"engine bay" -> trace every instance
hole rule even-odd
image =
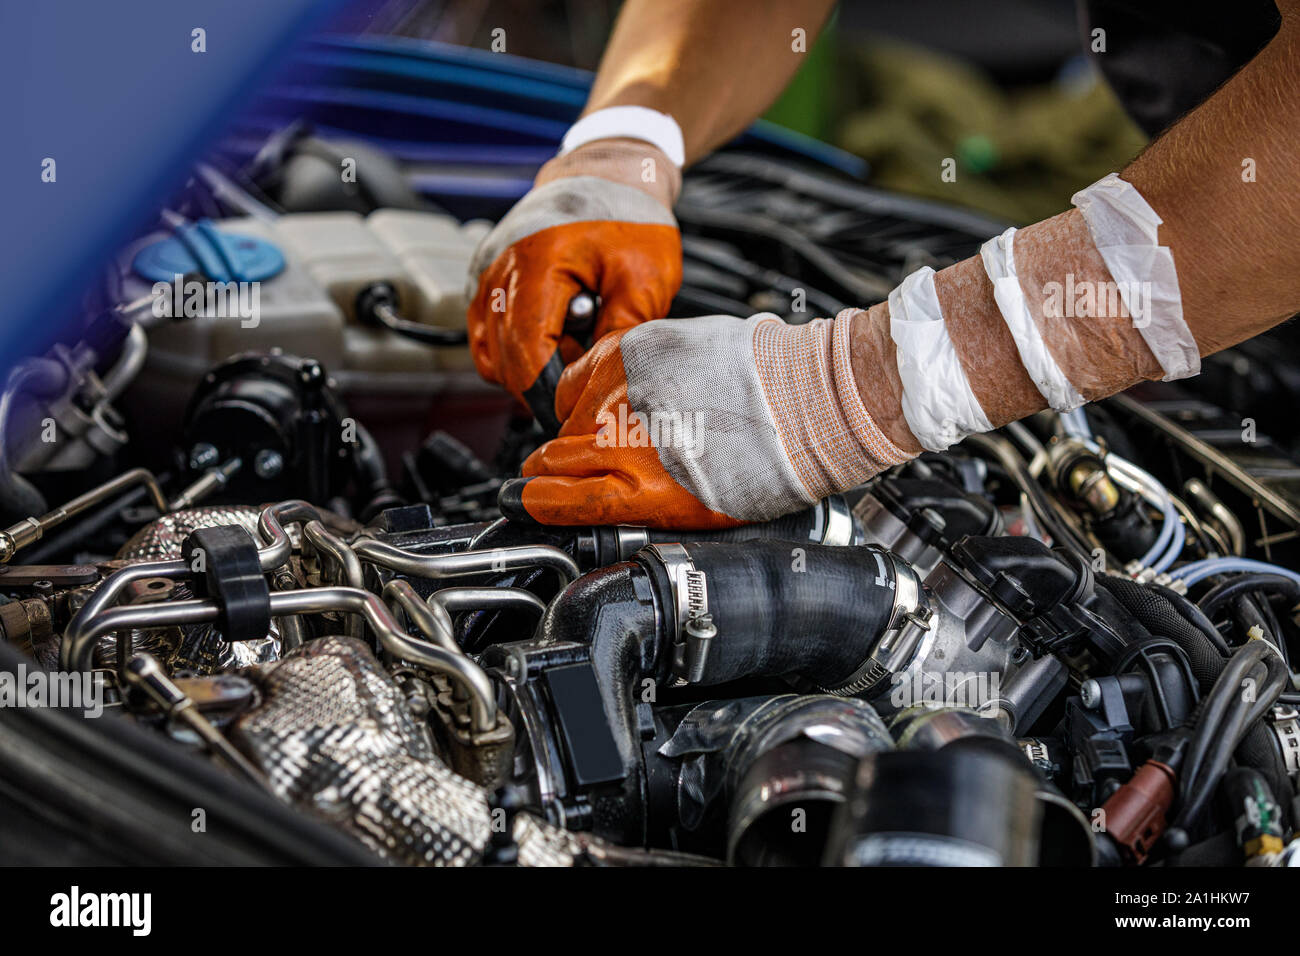
[[[1,626],[4,642],[50,673],[91,676],[109,719],[133,723],[389,861],[408,865],[1286,865],[1294,862],[1300,695],[1289,660],[1298,639],[1300,480],[1295,437],[1233,414],[1233,382],[1270,375],[1266,356],[1224,352],[1197,381],[1149,385],[1066,416],[1049,412],[914,460],[805,512],[724,532],[677,532],[625,526],[546,527],[502,518],[496,493],[545,436],[526,412],[478,380],[465,347],[465,266],[491,220],[451,215],[389,185],[331,199],[312,186],[309,150],[280,146],[240,173],[201,166],[181,200],[110,265],[76,336],[13,369],[0,400]],[[679,209],[686,269],[673,316],[771,310],[795,322],[881,299],[907,271],[968,256],[997,227],[977,216],[856,186],[760,155],[723,151],[689,172]]]

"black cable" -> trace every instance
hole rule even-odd
[[[1256,602],[1254,594],[1243,594],[1236,596],[1234,602],[1234,619],[1241,633],[1241,644],[1249,640],[1249,635],[1252,628],[1257,628],[1267,636],[1269,631],[1267,623]]]
[[[1036,518],[1053,539],[1055,545],[1070,548],[1087,560],[1091,560],[1093,550],[1057,514],[1042,487],[1031,477],[1021,455],[1007,438],[991,433],[968,435],[963,443],[992,455],[1000,463],[1017,487],[1028,499]]]
[[[1243,642],[1247,640],[1252,627],[1256,627],[1261,631],[1263,638],[1275,647],[1289,667],[1289,662],[1284,642],[1280,638],[1280,629],[1267,600],[1262,594],[1256,593],[1240,594],[1235,598],[1236,617],[1243,635]]]
[[[1182,782],[1183,801],[1175,826],[1186,830],[1196,822],[1226,769],[1233,754],[1253,727],[1267,712],[1289,683],[1289,671],[1273,646],[1261,641],[1250,641],[1235,653],[1203,703],[1180,778]],[[1241,692],[1245,679],[1262,668],[1264,673],[1256,682],[1254,697]]]
[[[147,494],[147,488],[137,487],[129,490],[121,496],[86,514],[84,518],[59,529],[57,533],[40,541],[24,552],[24,562],[32,564],[40,564],[90,540],[96,534],[117,520],[123,510],[144,500]]]
[[[379,282],[363,288],[356,298],[356,313],[358,320],[364,324],[385,328],[404,337],[435,347],[456,347],[468,344],[468,334],[466,330],[442,328],[411,321],[401,316],[397,311],[397,292],[389,283]]]
[[[1261,593],[1254,596],[1255,602],[1259,608],[1266,622],[1265,630],[1284,660],[1290,670],[1290,661],[1289,652],[1280,621],[1270,599],[1267,595]]]
[[[1178,606],[1157,589],[1126,578],[1112,575],[1097,575],[1096,584],[1107,591],[1141,624],[1152,634],[1173,639],[1184,649],[1201,692],[1206,694],[1219,678],[1228,659],[1218,648],[1224,641],[1215,631],[1217,642],[1201,627],[1195,625],[1178,613]]]
[[[1203,633],[1222,655],[1229,656],[1232,650],[1218,629],[1207,615],[1184,595],[1165,586],[1152,583],[1147,586],[1165,598],[1186,621]]]
[[[1240,696],[1236,691],[1248,671],[1256,665],[1267,649],[1256,641],[1238,649],[1226,663],[1194,713],[1192,733],[1180,773],[1181,789],[1186,796],[1199,773],[1203,760],[1211,741],[1223,724],[1232,705]]]
[[[1231,579],[1214,587],[1201,598],[1197,605],[1208,617],[1237,595],[1248,592],[1261,591],[1281,594],[1291,601],[1291,607],[1300,604],[1300,583],[1282,575],[1267,573],[1248,573],[1235,576]]]

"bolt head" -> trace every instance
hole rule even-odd
[[[202,471],[219,464],[219,450],[209,442],[199,442],[194,445],[190,452],[189,459],[189,465],[192,471]]]
[[[283,471],[284,465],[283,457],[277,450],[268,448],[259,450],[255,455],[254,464],[254,471],[258,478],[265,480],[275,478]]]
[[[1086,709],[1096,709],[1101,703],[1102,695],[1100,686],[1096,680],[1090,679],[1083,682],[1080,688],[1080,693],[1081,701]]]

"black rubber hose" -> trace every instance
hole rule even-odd
[[[1200,690],[1205,693],[1212,687],[1225,667],[1226,660],[1203,629],[1195,626],[1183,616],[1169,599],[1155,590],[1125,578],[1098,574],[1096,582],[1118,600],[1151,634],[1171,638],[1184,649]]]
[[[889,621],[895,596],[892,560],[880,549],[820,546],[790,542],[756,541],[740,545],[697,543],[685,546],[696,568],[706,575],[709,612],[716,627],[699,683],[709,685],[750,677],[796,677],[822,688],[834,688],[847,681],[870,654]],[[575,580],[552,603],[542,621],[540,633],[549,641],[574,641],[591,645],[599,673],[602,648],[621,646],[630,640],[641,646],[638,655],[648,665],[653,660],[664,678],[671,659],[670,646],[676,635],[676,607],[666,567],[650,550],[639,552],[637,560],[598,569]]]
[[[1267,638],[1272,639],[1274,632],[1270,627],[1256,600],[1257,595],[1249,594],[1240,594],[1233,600],[1234,610],[1234,618],[1241,632],[1243,642],[1247,639],[1252,627],[1257,627]]]
[[[1228,769],[1232,755],[1248,730],[1248,715],[1241,703],[1234,703],[1229,708],[1222,723],[1217,726],[1213,737],[1206,746],[1199,764],[1196,777],[1189,780],[1185,798],[1177,819],[1179,828],[1186,830],[1195,825]]]
[[[1252,573],[1235,577],[1218,585],[1205,594],[1197,604],[1208,617],[1239,594],[1257,591],[1281,594],[1289,601],[1291,608],[1300,603],[1300,584],[1282,575],[1263,573]]]
[[[1185,830],[1195,823],[1226,768],[1233,753],[1287,685],[1290,675],[1281,658],[1271,646],[1261,641],[1252,641],[1238,648],[1202,704],[1180,777],[1184,797],[1177,824]],[[1243,699],[1241,691],[1246,676],[1262,668],[1264,672],[1252,700]]]
[[[979,449],[994,457],[1029,501],[1037,520],[1052,537],[1055,546],[1067,547],[1090,560],[1092,549],[1064,520],[1056,511],[1046,493],[1036,480],[1030,475],[1022,456],[1012,443],[1000,435],[992,433],[968,435],[964,442],[965,446]]]
[[[835,688],[846,682],[869,656],[891,617],[896,594],[892,558],[882,550],[868,547],[846,548],[775,541],[751,541],[742,546],[713,543],[685,544],[696,568],[706,574],[709,608],[719,634],[712,640],[700,683],[713,684],[754,676],[797,676],[821,688]],[[642,561],[654,563],[643,551]]]
[[[355,423],[355,442],[353,457],[354,474],[359,488],[360,516],[363,521],[368,521],[385,509],[402,505],[405,501],[391,484],[381,449],[369,430],[359,423]]]
[[[1233,600],[1234,610],[1234,618],[1241,632],[1243,641],[1248,640],[1251,628],[1258,628],[1266,641],[1273,645],[1289,668],[1289,659],[1279,623],[1265,595],[1259,592],[1238,594]]]
[[[1194,627],[1201,631],[1214,645],[1223,656],[1231,655],[1231,649],[1213,622],[1199,607],[1184,595],[1162,585],[1151,583],[1146,586],[1167,599],[1177,612]]]
[[[1254,594],[1251,599],[1259,609],[1266,622],[1265,631],[1281,654],[1284,660],[1290,667],[1290,661],[1288,647],[1277,612],[1266,594]]]

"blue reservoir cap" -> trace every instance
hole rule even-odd
[[[179,226],[174,236],[151,244],[139,251],[132,264],[133,271],[144,280],[171,282],[175,276],[198,273],[215,282],[250,282],[268,279],[282,271],[285,265],[284,255],[276,245],[260,238],[220,231],[209,218]]]

